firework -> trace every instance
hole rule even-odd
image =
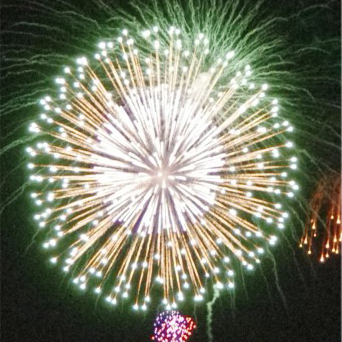
[[[74,282],[84,290],[94,285],[96,293],[105,293],[106,300],[114,305],[119,298],[131,298],[134,309],[146,309],[151,299],[151,287],[155,282],[162,287],[162,300],[167,309],[177,307],[176,301],[183,301],[186,292],[193,294],[195,301],[203,300],[206,282],[209,277],[218,289],[232,289],[234,272],[232,264],[237,260],[248,269],[253,269],[267,245],[276,243],[278,229],[282,230],[288,215],[280,203],[282,198],[292,198],[298,187],[285,170],[296,169],[297,158],[290,155],[292,142],[285,140],[285,133],[294,130],[290,123],[280,117],[278,101],[265,96],[267,84],[255,84],[249,80],[252,70],[248,64],[240,71],[236,66],[240,64],[232,51],[227,51],[215,60],[210,55],[210,41],[202,33],[191,39],[175,27],[170,27],[166,34],[155,27],[132,38],[125,29],[117,39],[99,42],[99,51],[91,60],[84,57],[78,58],[76,68],[65,67],[65,76],[56,78],[59,90],[56,95],[42,99],[41,123],[31,123],[30,129],[38,138],[47,137],[26,149],[35,160],[27,166],[36,171],[30,178],[41,189],[32,193],[36,206],[45,207],[34,216],[40,228],[46,228],[48,238],[43,247],[52,250],[51,262],[61,265],[64,271],[72,273]]]
[[[196,326],[194,322],[191,317],[185,316],[180,315],[178,311],[173,311],[169,312],[163,312],[159,314],[155,321],[154,326],[154,334],[152,340],[160,342],[184,342],[188,340]]]
[[[321,242],[320,254],[319,258],[320,262],[324,262],[329,257],[331,253],[336,254],[340,253],[342,237],[341,230],[341,175],[331,177],[325,177],[321,179],[313,195],[309,205],[310,206],[310,210],[306,224],[304,233],[301,239],[300,247],[304,246],[307,250],[307,254],[310,255],[313,253],[314,238],[318,237]],[[326,217],[325,222],[321,217]]]

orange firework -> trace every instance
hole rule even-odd
[[[306,222],[304,235],[301,237],[300,247],[307,246],[307,252],[310,256],[312,253],[314,238],[318,236],[322,243],[320,251],[320,262],[324,262],[328,258],[331,253],[335,254],[339,254],[341,249],[341,243],[342,239],[341,234],[341,173],[336,176],[332,176],[322,179],[319,183],[312,197],[310,204],[310,210],[307,222]],[[325,221],[321,218],[327,216]]]

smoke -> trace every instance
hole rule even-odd
[[[211,301],[207,303],[207,308],[208,312],[207,317],[207,330],[208,340],[211,342],[213,341],[212,322],[213,312],[213,306],[218,298],[219,298],[220,292],[219,294],[219,290],[215,285],[214,288],[214,293],[213,297]]]

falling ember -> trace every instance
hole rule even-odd
[[[321,242],[319,261],[324,262],[332,254],[339,254],[341,247],[341,175],[325,177],[319,182],[310,202],[310,208],[309,217],[305,226],[305,231],[300,243],[300,247],[306,246],[308,255],[312,254],[316,235]],[[325,222],[321,218],[325,216],[326,217]],[[320,233],[316,233],[318,229]]]
[[[187,316],[180,315],[178,311],[172,311],[170,312],[163,312],[159,314],[155,321],[154,326],[154,334],[152,337],[152,341],[165,342],[183,342],[187,341],[192,334],[193,330],[196,329],[196,325],[191,317]]]
[[[114,305],[120,300],[130,299],[134,310],[146,310],[151,300],[151,289],[154,284],[162,288],[162,301],[167,310],[177,307],[177,302],[182,301],[188,292],[196,302],[204,299],[206,278],[210,277],[219,289],[233,290],[234,286],[231,258],[236,259],[249,271],[258,263],[268,244],[273,245],[277,242],[277,231],[284,229],[288,214],[281,202],[292,198],[299,187],[290,177],[297,167],[297,158],[291,155],[292,142],[285,139],[294,130],[290,123],[281,117],[279,101],[266,97],[267,84],[255,84],[249,80],[252,72],[249,65],[237,70],[233,51],[225,51],[223,56],[209,63],[210,43],[203,34],[182,40],[182,32],[172,27],[167,31],[168,41],[159,39],[158,27],[131,38],[125,29],[122,36],[112,41],[101,42],[94,59],[78,58],[76,67],[65,67],[65,77],[57,77],[58,95],[47,96],[40,101],[42,108],[41,123],[31,123],[29,130],[37,136],[37,143],[26,150],[35,160],[27,166],[34,171],[30,178],[39,189],[30,195],[40,211],[34,215],[39,227],[47,230],[47,239],[43,246],[54,253],[50,261],[74,276],[73,282],[83,290],[93,287],[96,294],[104,294],[107,302]]]

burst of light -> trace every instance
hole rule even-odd
[[[206,58],[210,50],[209,42],[204,37],[195,39],[191,44],[188,36],[183,42],[181,32],[170,33],[166,46],[160,44],[157,29],[142,32],[142,37],[130,37],[126,31],[117,39],[99,44],[100,50],[93,59],[78,58],[76,68],[65,67],[65,76],[55,79],[63,98],[54,99],[48,96],[40,101],[44,114],[41,118],[43,124],[31,123],[30,130],[39,137],[47,137],[26,150],[35,159],[28,165],[35,173],[30,177],[34,182],[46,184],[32,196],[38,207],[48,207],[35,216],[41,228],[50,231],[48,241],[43,244],[46,249],[53,249],[55,262],[68,272],[71,267],[77,268],[77,278],[83,277],[81,288],[85,290],[89,282],[99,289],[108,278],[117,290],[105,295],[112,303],[120,297],[134,300],[134,310],[147,307],[152,283],[161,286],[166,307],[181,297],[176,294],[190,291],[196,301],[203,297],[200,293],[206,278],[211,276],[215,284],[227,284],[228,256],[237,258],[250,270],[259,260],[257,255],[265,244],[276,244],[276,231],[284,227],[287,214],[282,211],[279,200],[293,196],[298,187],[288,176],[297,160],[291,156],[292,142],[284,138],[288,124],[284,125],[279,113],[278,101],[265,96],[267,84],[253,85],[247,80],[252,70],[249,65],[226,76],[227,64],[232,71],[236,55],[228,50],[225,58],[219,58],[208,66]],[[148,59],[141,57],[133,39],[144,39],[144,46],[150,50]]]
[[[184,342],[188,340],[196,326],[192,318],[188,316],[184,316],[180,315],[178,311],[172,311],[170,312],[163,312],[159,314],[155,321],[154,326],[154,335],[152,336],[152,340],[160,342]]]
[[[318,184],[312,196],[309,206],[309,215],[305,226],[305,230],[300,242],[300,247],[304,247],[307,251],[307,255],[311,255],[315,252],[319,253],[319,261],[324,263],[331,254],[339,254],[341,250],[342,233],[341,224],[341,176],[340,174],[336,176],[324,176]],[[320,242],[320,246],[316,252],[315,247],[315,237]]]

